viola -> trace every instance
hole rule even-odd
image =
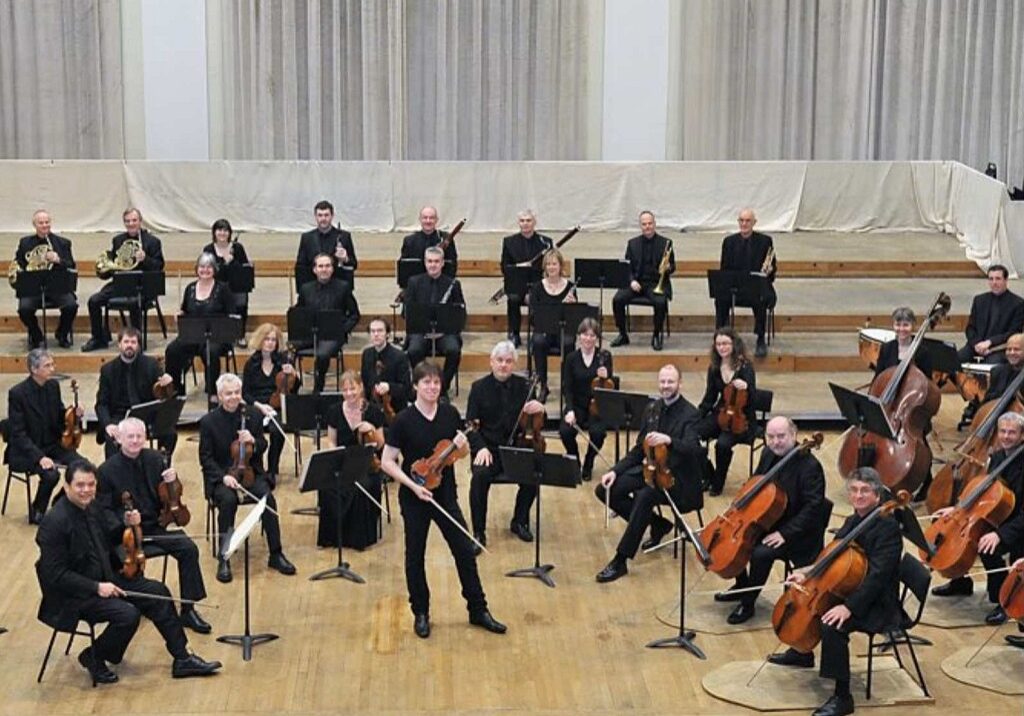
[[[124,551],[124,556],[121,574],[130,580],[143,575],[145,564],[145,555],[143,549],[143,535],[141,526],[137,525],[133,526],[126,525],[122,537],[122,544]],[[136,510],[130,492],[124,491],[120,497],[126,514]]]
[[[453,440],[443,439],[436,444],[431,455],[415,461],[411,467],[411,476],[413,480],[430,490],[434,490],[440,486],[444,469],[453,466],[456,462],[469,454],[469,445],[459,448]],[[472,431],[472,427],[458,433],[463,435]]]
[[[745,411],[747,405],[749,401],[749,389],[738,389],[731,382],[722,389],[722,397],[716,418],[717,424],[721,431],[741,436],[747,432],[749,425]]]
[[[643,451],[644,455],[642,464],[644,480],[650,486],[665,490],[671,489],[674,485],[675,479],[668,467],[669,445],[665,444],[652,445],[646,437],[643,444]]]
[[[1024,562],[1011,569],[1000,590],[999,597],[999,602],[1010,618],[1019,621],[1024,618]]]
[[[299,379],[298,373],[294,371],[289,374],[280,369],[274,377],[275,389],[268,402],[270,406],[277,411],[281,411],[284,396],[295,392]],[[295,355],[293,350],[290,347],[283,362],[289,365],[294,365]]]
[[[597,401],[594,392],[597,389],[610,390],[615,390],[615,383],[610,374],[607,378],[596,377],[591,380],[591,397],[588,408],[589,415],[594,418],[599,418],[599,410]],[[610,353],[606,350],[602,350],[598,352],[597,361],[597,369],[603,367],[608,368],[610,361]]]
[[[736,497],[724,513],[710,521],[700,533],[700,538],[711,558],[706,568],[726,579],[731,579],[743,572],[758,541],[775,525],[785,512],[788,502],[787,494],[779,486],[776,479],[784,467],[796,456],[820,447],[823,441],[823,433],[815,433],[811,438],[792,448],[764,474],[751,477],[740,489]]]
[[[83,432],[81,419],[78,414],[79,398],[77,380],[71,379],[71,388],[74,398],[73,405],[66,409],[64,415],[64,427],[60,441],[62,447],[67,450],[77,450],[81,444]]]
[[[921,558],[946,578],[953,579],[965,575],[975,561],[978,553],[978,540],[986,533],[999,527],[1012,511],[1015,503],[1014,492],[998,477],[1024,449],[1023,444],[1016,448],[991,472],[976,478],[967,484],[963,496],[954,507],[953,511],[935,520],[925,531],[925,538],[936,548],[933,556],[921,549]]]
[[[176,388],[173,381],[163,385],[158,381],[153,384],[152,391],[154,399],[159,400],[168,400],[173,399],[176,395]],[[163,371],[163,358],[157,358],[158,364],[161,371]]]
[[[255,481],[255,471],[252,463],[254,447],[253,443],[243,443],[240,439],[236,439],[231,443],[230,450],[232,465],[226,472],[232,476],[246,489],[250,489]],[[243,403],[238,408],[241,412],[241,418],[240,431],[246,431],[246,407]]]
[[[373,429],[369,431],[357,431],[357,438],[358,444],[362,446],[370,446],[374,448],[371,455],[369,468],[370,472],[379,472],[381,469],[380,459],[377,451],[383,448],[385,441],[384,431],[382,427],[373,426]],[[364,422],[365,420],[365,414],[368,403],[364,400],[361,411]]]
[[[805,581],[792,585],[782,593],[775,606],[772,617],[773,628],[780,641],[804,653],[811,652],[821,639],[821,618],[828,610],[842,602],[860,586],[868,570],[868,558],[854,540],[876,520],[909,503],[911,494],[906,490],[898,492],[896,499],[880,504],[843,538],[834,540],[822,550],[814,564],[807,570]]]
[[[542,433],[546,420],[546,411],[541,411],[534,414],[526,414],[525,405],[534,397],[534,393],[539,384],[536,377],[531,384],[522,408],[517,419],[517,426],[514,433],[516,447],[530,448],[539,453],[544,453],[546,449],[546,441]]]
[[[162,479],[157,488],[157,493],[160,504],[158,515],[158,524],[166,529],[171,523],[183,528],[190,522],[191,516],[187,506],[182,502],[183,488],[181,481],[176,475],[174,480],[169,482]],[[164,470],[169,469],[170,465],[169,456],[165,450],[160,450],[164,461]]]
[[[371,391],[371,395],[379,402],[385,417],[385,424],[390,426],[393,422],[396,416],[396,412],[393,405],[391,393],[390,392],[383,394],[378,394],[374,391]],[[374,384],[381,382],[385,371],[385,363],[381,360],[375,361],[375,371],[376,375]]]

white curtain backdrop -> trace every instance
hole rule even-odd
[[[585,0],[294,0],[209,0],[208,37],[218,71],[211,76],[212,107],[224,107],[212,113],[211,139],[215,159],[585,159],[588,139],[588,102],[595,89],[587,84],[589,43],[601,41],[592,31],[594,8]]]
[[[0,158],[124,158],[122,98],[120,4],[118,0],[0,0]]]
[[[682,159],[954,159],[981,170],[991,161],[998,163],[1000,178],[1019,185],[1024,177],[1024,0],[707,0],[688,0],[675,8],[668,125],[669,158]]]

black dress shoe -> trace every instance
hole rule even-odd
[[[474,536],[478,543],[471,543],[474,555],[475,556],[479,556],[483,551],[480,545],[486,547],[487,541],[485,532],[474,532]]]
[[[193,608],[181,613],[181,621],[183,626],[192,630],[200,634],[208,634],[212,632],[212,626],[202,618],[196,609]]]
[[[519,334],[508,334],[508,340],[510,340],[516,348],[520,347],[522,343],[521,338]]]
[[[719,602],[729,602],[740,601],[744,595],[735,593],[731,590],[739,588],[736,584],[728,590],[716,592],[713,597],[714,601]]]
[[[625,558],[617,556],[596,575],[596,581],[599,583],[606,583],[614,581],[627,574],[628,570]]]
[[[735,608],[727,617],[727,623],[733,625],[741,624],[747,621],[753,617],[755,613],[755,607],[751,604],[740,603]]]
[[[1006,635],[1004,638],[1007,643],[1011,646],[1018,648],[1024,649],[1024,636],[1016,635]]]
[[[427,639],[430,635],[430,624],[428,614],[414,614],[414,633],[420,638]]]
[[[493,618],[489,611],[485,609],[483,611],[470,614],[469,620],[470,624],[480,627],[490,632],[498,634],[503,634],[507,632],[507,627]]]
[[[842,696],[838,695],[834,695],[827,700],[824,704],[812,712],[812,716],[845,716],[854,712],[854,701],[852,695],[847,694]]]
[[[221,661],[207,661],[195,654],[191,654],[186,658],[174,658],[172,665],[172,678],[185,678],[199,676],[206,676],[214,673],[222,667]]]
[[[510,525],[511,532],[524,542],[533,542],[534,536],[528,524],[513,522]]]
[[[70,348],[73,344],[71,340],[70,335],[65,334],[56,336],[56,340],[61,348]]]
[[[297,570],[295,566],[288,560],[282,552],[277,552],[269,556],[268,563],[269,567],[285,575],[295,575]]]
[[[81,348],[81,352],[91,352],[93,351],[107,348],[109,345],[106,341],[98,340],[95,338],[90,338]]]
[[[766,343],[760,341],[756,344],[755,351],[755,357],[762,358],[767,356],[768,352]]]
[[[232,580],[232,573],[229,560],[224,559],[220,559],[218,565],[216,576],[217,581],[224,583],[230,583]]]
[[[970,596],[973,592],[973,581],[969,578],[959,578],[933,588],[932,587],[931,594],[938,597],[963,596]]]
[[[652,349],[655,351],[663,351],[663,337],[659,334],[657,334],[652,337]]]
[[[611,340],[610,345],[613,347],[618,347],[626,345],[629,345],[630,341],[629,337],[625,334],[619,333],[616,337]]]
[[[593,465],[584,464],[581,469],[581,481],[591,481],[592,479]]]
[[[45,510],[40,510],[34,507],[30,511],[28,518],[30,525],[39,525],[44,517]]]
[[[805,654],[797,651],[789,647],[787,650],[781,653],[772,654],[768,656],[767,661],[772,664],[776,665],[794,667],[809,668],[814,666],[814,656],[813,652]]]
[[[1004,624],[1008,618],[1007,614],[1001,605],[997,605],[986,615],[985,620],[986,624],[993,626],[998,626]]]
[[[91,647],[88,647],[79,654],[78,659],[79,663],[89,672],[93,680],[97,683],[109,684],[116,683],[119,679],[117,675],[109,669],[104,661],[95,655]]]
[[[712,497],[716,497],[722,495],[722,487],[716,486],[711,486],[708,491],[708,495]]]
[[[672,529],[672,523],[667,520],[662,519],[652,523],[650,530],[651,537],[641,544],[641,550],[646,551],[660,544],[662,540]]]
[[[538,397],[538,401],[545,404],[550,394],[549,388],[545,385],[542,385],[540,389]]]

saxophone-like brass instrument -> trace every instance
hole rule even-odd
[[[8,272],[8,279],[11,286],[15,286],[18,274],[22,270],[31,272],[50,269],[52,265],[46,258],[46,253],[53,250],[49,237],[47,237],[45,244],[41,244],[35,247],[25,254],[25,268],[23,269],[19,266],[16,254],[12,259],[9,265]]]
[[[112,256],[110,251],[103,251],[96,260],[96,276],[105,280],[109,278],[115,273],[121,271],[133,270],[140,264],[135,254],[142,249],[141,241],[137,239],[127,238]]]
[[[771,245],[762,264],[760,272],[766,275],[770,275],[775,257],[774,245]]]
[[[658,283],[652,292],[659,295],[664,294],[664,284],[667,279],[670,268],[670,259],[673,248],[673,244],[671,239],[666,239],[667,243],[658,269],[660,275]]]

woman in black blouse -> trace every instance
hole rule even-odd
[[[211,227],[212,242],[203,247],[203,253],[208,253],[214,256],[216,263],[216,279],[228,284],[227,270],[230,266],[245,265],[250,263],[244,246],[237,240],[232,241],[233,230],[229,222],[223,218],[215,221]],[[235,310],[241,316],[243,333],[245,333],[248,314],[248,293],[238,293],[232,292]],[[238,347],[246,347],[244,336],[238,339]]]
[[[197,317],[226,316],[233,313],[233,301],[228,286],[215,280],[216,264],[213,255],[204,252],[197,260],[195,268],[197,279],[186,286],[180,309],[182,317]],[[196,356],[204,363],[206,393],[211,396],[216,394],[215,384],[220,372],[220,359],[231,349],[229,344],[210,343],[210,353],[208,365],[205,343],[186,343],[179,336],[166,346],[165,355],[166,372],[174,379],[178,395],[185,395],[184,372]]]
[[[592,447],[588,446],[580,474],[583,480],[590,480],[596,455],[594,448],[600,449],[604,443],[607,431],[600,417],[591,415],[589,409],[593,394],[592,383],[595,377],[608,378],[612,376],[612,357],[609,351],[596,349],[601,335],[599,323],[594,318],[585,318],[580,324],[577,331],[579,348],[568,355],[562,365],[562,390],[565,400],[565,413],[559,428],[559,434],[567,455],[579,457],[578,436],[575,425],[587,430]]]
[[[716,437],[715,454],[716,458],[715,469],[709,488],[709,495],[716,496],[721,494],[731,462],[733,447],[739,442],[749,442],[755,426],[753,399],[756,389],[755,372],[750,358],[740,337],[730,328],[720,328],[715,331],[710,356],[710,364],[707,375],[705,394],[698,408],[702,416],[697,428],[700,438],[706,441]],[[718,408],[722,403],[722,391],[730,384],[736,389],[747,391],[747,400],[744,410],[748,424],[747,431],[739,435],[720,430],[717,421]]]
[[[295,376],[296,380],[292,393],[297,392],[301,381],[301,376],[287,359],[288,355],[280,351],[283,343],[281,331],[273,323],[263,323],[254,331],[249,346],[253,352],[243,369],[243,397],[247,404],[259,411],[264,417],[273,416],[280,423],[280,418],[274,408],[269,404],[271,397],[276,391],[276,378],[281,373]],[[266,431],[269,435],[269,445],[267,469],[276,478],[279,471],[280,457],[286,440],[277,426],[269,424]]]
[[[564,303],[575,303],[577,299],[575,286],[568,278],[568,263],[560,251],[552,248],[543,257],[543,276],[541,280],[533,284],[529,297],[530,312],[534,314],[543,313],[545,305]],[[549,394],[548,384],[548,353],[550,349],[559,347],[559,335],[534,332],[532,338],[531,353],[537,377],[541,386],[540,402],[545,402]],[[573,349],[573,336],[566,335],[559,354],[564,355]]]
[[[361,549],[376,542],[379,509],[356,488],[342,494],[341,512],[339,516],[337,491],[331,490],[321,490],[319,502],[320,507],[317,546],[337,547],[339,517],[344,519],[342,538],[345,546]],[[384,426],[384,414],[378,406],[365,400],[363,383],[357,370],[346,370],[341,377],[342,401],[331,407],[327,415],[329,447],[353,446],[360,444],[360,434],[370,433]],[[359,482],[376,500],[380,501],[382,478],[379,467],[375,470],[371,469]]]

